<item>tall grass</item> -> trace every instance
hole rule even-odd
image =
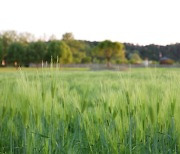
[[[172,70],[160,69],[139,69],[126,72],[112,72],[108,71],[96,72],[86,71],[82,72],[78,71],[69,72],[71,71],[47,70],[48,69],[35,72],[26,72],[20,71],[11,73],[7,72],[0,75],[0,147],[0,153],[179,153],[180,139],[180,87],[180,71],[177,69]]]

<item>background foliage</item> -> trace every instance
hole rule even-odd
[[[75,39],[72,33],[66,33],[63,35],[61,40],[58,40],[54,37],[50,37],[50,40],[36,39],[31,33],[22,33],[18,34],[17,32],[13,31],[6,31],[0,33],[0,61],[5,60],[7,65],[13,65],[15,61],[20,65],[28,66],[31,63],[37,64],[43,61],[51,62],[51,57],[56,61],[59,56],[58,61],[63,64],[72,63],[76,64],[81,63],[111,63],[109,62],[118,63],[132,63],[136,64],[145,59],[148,59],[154,61],[159,61],[161,57],[167,57],[176,62],[180,62],[180,44],[175,44],[164,46],[156,45],[152,45],[154,44],[144,46],[136,45],[128,43],[112,42],[107,40],[100,42],[94,42],[79,40]]]

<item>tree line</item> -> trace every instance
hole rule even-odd
[[[124,43],[126,50],[126,55],[127,57],[134,53],[138,53],[142,59],[143,59],[147,58],[154,61],[160,61],[158,60],[162,57],[167,57],[175,61],[176,62],[180,62],[180,43],[173,44],[167,45],[165,46],[152,44],[144,46],[131,44],[129,43]]]
[[[178,44],[163,46],[153,45],[143,46],[126,43],[114,42],[107,40],[100,42],[94,42],[79,40],[75,39],[72,33],[66,33],[63,35],[61,40],[56,39],[52,37],[49,40],[37,39],[30,33],[22,33],[18,34],[17,32],[13,31],[6,31],[0,33],[0,60],[5,61],[6,65],[14,65],[15,61],[17,65],[25,66],[29,66],[30,62],[36,64],[47,61],[49,64],[52,60],[57,61],[61,64],[67,64],[71,63],[75,64],[84,63],[107,63],[108,68],[111,63],[137,63],[147,58],[150,60],[159,61],[160,54],[168,57],[176,61],[180,61],[180,44]]]

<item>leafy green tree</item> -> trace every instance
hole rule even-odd
[[[142,60],[138,53],[132,53],[134,54],[130,55],[130,62],[134,64],[138,64],[142,62]]]
[[[85,51],[86,47],[83,41],[73,40],[67,40],[69,41],[65,41],[68,45],[69,46],[73,56],[73,62],[76,63],[81,63],[83,58],[87,57],[86,56],[86,49]]]
[[[94,50],[97,52],[98,56],[103,57],[107,60],[107,67],[110,67],[110,62],[112,58],[118,59],[116,58],[123,59],[125,56],[125,50],[124,45],[118,42],[112,42],[108,40],[105,41],[101,42],[100,42],[97,47],[99,49],[97,50],[98,49]]]
[[[27,44],[35,40],[34,34],[33,36],[31,33],[29,33],[25,32],[27,33],[20,33],[17,38],[18,42],[20,42],[24,44]]]
[[[25,53],[24,55],[25,51],[25,49],[22,43],[16,42],[15,42],[11,44],[8,49],[8,53],[6,59],[7,62],[13,64],[15,62],[17,62],[18,65],[22,65],[24,62]]]
[[[74,37],[72,33],[65,33],[64,35],[63,33],[62,40],[67,41],[75,40],[74,39]]]
[[[54,41],[49,42],[48,49],[47,58],[48,56],[48,61],[50,61],[52,56],[53,60],[56,60],[58,56],[59,59],[59,62],[62,64],[71,63],[72,61],[72,55],[71,51],[69,47],[66,43],[62,41],[58,41],[54,40]]]
[[[33,63],[40,63],[43,59],[44,61],[45,56],[47,53],[47,47],[46,43],[41,41],[36,41],[38,42],[33,42],[29,43],[29,44],[26,50],[26,64],[28,64],[32,62]]]
[[[16,41],[17,41],[18,36],[16,32],[14,31],[4,31],[6,32],[1,32],[0,34],[0,38],[2,42],[2,54],[1,52],[2,59],[6,59],[5,58],[8,52],[8,47],[9,49],[10,44]]]

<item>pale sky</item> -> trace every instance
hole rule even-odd
[[[37,37],[41,37],[45,34],[49,37],[52,33],[60,39],[65,32],[72,32],[76,39],[95,41],[101,41],[107,39],[114,41],[134,43],[137,44],[162,44],[162,45],[180,42],[180,0],[0,0],[0,31],[11,30],[15,30],[18,32],[29,32],[33,34]]]

